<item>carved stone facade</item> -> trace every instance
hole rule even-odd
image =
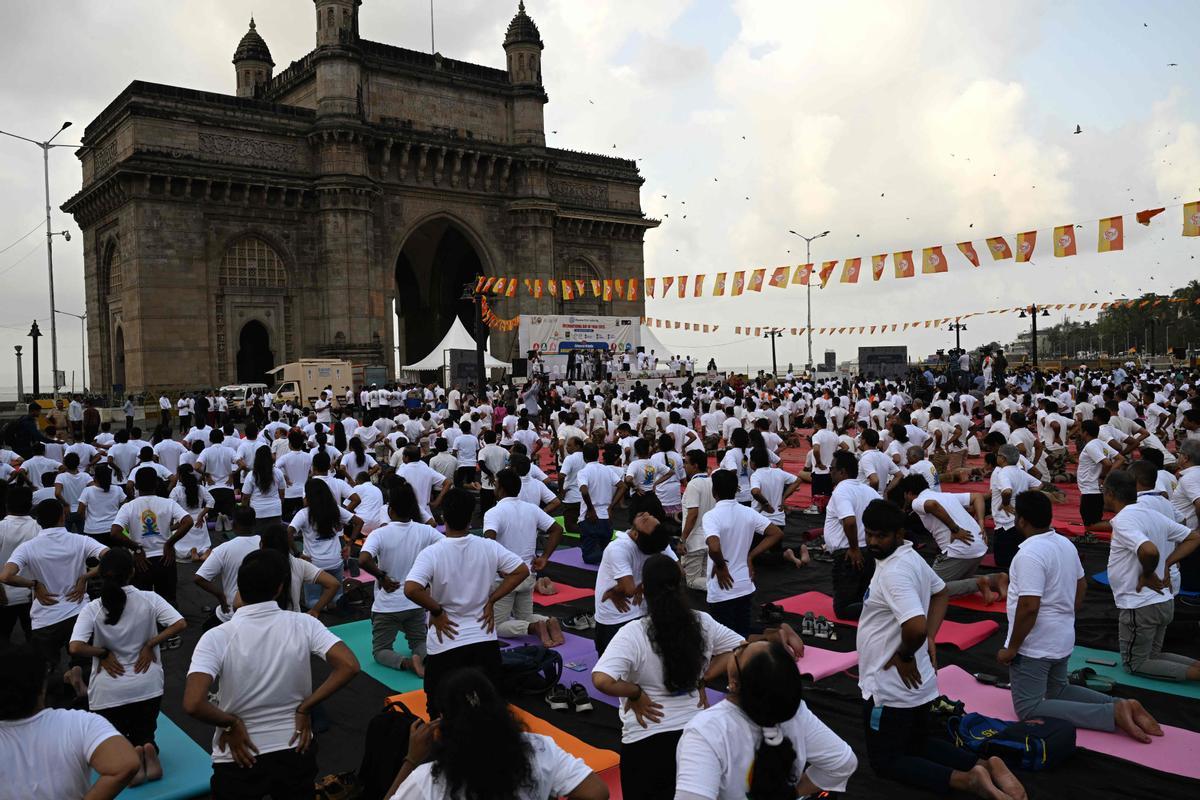
[[[425,356],[457,313],[471,329],[473,321],[459,298],[463,284],[476,273],[546,279],[642,277],[642,235],[658,224],[640,212],[641,179],[634,161],[546,147],[542,110],[548,98],[541,84],[541,38],[522,6],[505,36],[506,71],[362,40],[358,34],[358,0],[317,0],[317,48],[272,77],[270,53],[256,31],[246,34],[235,58],[238,97],[134,81],[87,127],[81,152],[83,188],[63,206],[83,229],[90,367],[97,390],[174,391],[220,385],[258,374],[264,357],[278,364],[306,357],[333,356],[391,368],[398,347],[402,364]],[[522,291],[495,303],[502,316],[572,310],[548,294],[537,300]],[[577,308],[639,317],[644,307],[640,297]],[[502,360],[517,357],[515,333],[492,334],[492,350]]]

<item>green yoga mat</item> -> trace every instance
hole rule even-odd
[[[376,662],[372,655],[372,641],[371,624],[368,619],[331,627],[331,632],[341,638],[356,656],[363,672],[398,693],[423,689],[424,685],[423,679],[411,672],[392,669]],[[393,646],[397,651],[406,655],[410,653],[404,636],[400,635]]]
[[[164,714],[159,714],[157,726],[156,739],[164,772],[163,779],[127,789],[120,793],[120,797],[136,800],[187,800],[209,796],[212,765],[210,752],[199,746],[184,732]]]
[[[1200,699],[1200,683],[1191,681],[1185,682],[1178,682],[1144,677],[1127,673],[1120,664],[1121,658],[1119,653],[1077,646],[1069,660],[1068,669],[1072,671],[1086,667],[1094,669],[1098,676],[1126,686],[1173,694],[1184,697]],[[1100,659],[1116,662],[1116,666],[1107,666],[1085,662],[1089,658]]]

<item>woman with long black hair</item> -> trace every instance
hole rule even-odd
[[[203,561],[212,547],[211,540],[207,525],[208,512],[215,507],[215,500],[208,488],[202,485],[194,468],[184,463],[178,466],[176,484],[169,497],[181,506],[193,519],[193,526],[177,544],[176,548],[178,552],[183,554],[180,558],[185,561]]]
[[[361,519],[338,504],[326,482],[317,478],[311,478],[304,485],[304,508],[297,512],[289,524],[289,533],[293,538],[302,537],[305,552],[314,565],[332,575],[339,583],[339,597],[345,559],[349,556],[349,543],[357,539],[363,523]],[[317,587],[310,586],[305,589],[305,606],[310,607],[315,604],[321,593]],[[347,525],[351,526],[349,538],[341,536]]]
[[[453,673],[438,685],[440,717],[428,725],[419,723],[410,736],[408,754],[387,796],[393,800],[544,800],[549,797],[564,797],[570,800],[608,800],[608,790],[603,781],[580,759],[566,753],[552,738],[527,732],[484,674],[470,667]]]
[[[109,541],[108,537],[120,506],[128,499],[124,489],[114,483],[112,469],[108,464],[96,464],[92,483],[84,489],[79,499],[79,512],[83,519],[83,533],[105,544]]]
[[[276,551],[288,558],[291,578],[288,589],[280,599],[279,604],[282,609],[301,612],[300,602],[308,586],[315,586],[320,596],[307,610],[310,615],[319,618],[320,613],[333,599],[340,588],[340,583],[333,576],[304,559],[295,556],[287,526],[279,522],[270,524],[262,530],[260,537],[260,549]]]
[[[812,713],[803,702],[801,675],[791,654],[779,642],[756,642],[741,645],[728,660],[727,675],[729,694],[726,700],[696,714],[685,728],[678,744],[675,800],[743,800],[787,800],[824,791],[844,791],[848,779],[858,765],[852,749]]]
[[[343,477],[356,478],[358,474],[365,471],[372,475],[376,474],[379,469],[378,462],[367,453],[362,439],[358,436],[349,438],[348,445],[349,451],[342,456],[339,465],[339,471]]]
[[[134,573],[134,558],[128,549],[113,547],[100,557],[99,573],[102,583],[100,597],[87,604],[77,616],[68,650],[73,657],[92,657],[91,680],[88,687],[89,709],[104,717],[135,746],[142,764],[131,785],[163,777],[154,738],[165,683],[158,647],[170,637],[179,635],[187,625],[184,619],[168,602],[155,592],[136,589],[131,584]]]
[[[256,514],[256,524],[262,526],[282,520],[282,507],[286,481],[282,471],[275,467],[270,447],[263,445],[255,450],[251,471],[244,480],[242,485],[243,505],[252,507]]]
[[[719,464],[719,469],[732,471],[738,476],[738,491],[735,499],[738,503],[749,505],[752,499],[750,483],[750,477],[752,470],[749,459],[750,443],[749,436],[745,428],[734,428],[730,436],[729,446],[726,450]]]
[[[622,725],[621,780],[623,796],[628,800],[674,797],[675,781],[674,762],[676,747],[685,724],[707,703],[700,691],[701,680],[714,656],[730,652],[743,643],[743,637],[715,621],[709,614],[692,610],[683,590],[683,577],[677,563],[665,555],[655,555],[646,560],[642,575],[643,596],[648,615],[622,627],[610,642],[591,674],[595,688],[620,700]]]

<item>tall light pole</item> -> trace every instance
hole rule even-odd
[[[1037,322],[1039,311],[1043,317],[1050,317],[1049,312],[1046,307],[1033,304],[1021,310],[1019,317],[1022,318],[1030,317],[1032,321],[1032,332],[1031,347],[1032,363],[1034,367],[1038,366]]]
[[[771,340],[772,358],[772,375],[776,376],[778,372],[776,354],[776,347],[775,340],[783,336],[782,330],[775,328],[777,329],[771,329],[762,336]]]
[[[66,311],[58,310],[57,313],[67,315],[79,319],[81,323],[81,339],[82,383],[83,388],[86,389],[87,362],[86,351],[86,320],[87,316],[86,312],[81,315]]]
[[[812,314],[811,299],[812,271],[810,270],[806,283],[807,315],[807,343],[808,359],[807,370],[811,373],[813,369],[812,328]],[[811,236],[806,236],[790,229],[789,233],[803,239],[806,243],[806,265],[811,265],[811,242],[826,236],[831,232],[827,230],[819,234]]]
[[[51,231],[51,210],[49,192],[48,156],[51,148],[70,145],[56,145],[52,142],[61,132],[71,126],[71,121],[65,121],[55,134],[43,143],[38,141],[0,130],[0,134],[28,142],[37,146],[43,150],[44,164],[44,173],[47,255],[49,287],[49,295],[51,310],[51,333],[53,394],[56,406],[59,398],[56,324],[52,243],[53,235],[62,235],[66,241],[70,240],[69,231],[55,232]]]

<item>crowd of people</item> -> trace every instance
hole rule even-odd
[[[836,616],[855,621],[867,762],[878,776],[935,792],[963,791],[994,800],[1022,800],[1026,790],[1000,758],[981,758],[927,733],[938,690],[936,637],[951,597],[970,594],[1007,604],[1008,634],[995,659],[1009,669],[1015,713],[1022,719],[1047,716],[1149,742],[1164,731],[1145,706],[1070,683],[1067,666],[1086,583],[1076,546],[1052,524],[1064,483],[1076,485],[1085,534],[1111,537],[1108,565],[1124,670],[1157,680],[1200,681],[1200,662],[1162,650],[1179,592],[1200,591],[1200,406],[1196,374],[1124,369],[1042,372],[989,369],[984,385],[912,380],[697,379],[688,358],[675,380],[533,380],[474,389],[439,385],[366,387],[297,407],[261,395],[241,423],[217,402],[160,399],[152,431],[139,428],[135,409],[119,427],[72,408],[65,427],[43,425],[37,405],[7,429],[0,450],[0,640],[0,751],[22,798],[103,798],[164,775],[155,736],[165,686],[160,650],[181,646],[178,580],[189,579],[213,600],[185,676],[184,711],[212,728],[213,798],[309,796],[318,771],[312,714],[362,669],[357,657],[321,620],[327,613],[349,614],[346,588],[361,570],[373,578],[371,658],[423,679],[431,722],[415,728],[389,798],[604,798],[605,783],[553,740],[523,731],[499,692],[502,636],[534,635],[549,649],[564,644],[563,627],[591,632],[598,659],[590,681],[621,704],[621,788],[625,798],[774,798],[844,791],[859,763],[852,748],[807,708],[797,662],[804,640],[787,622],[762,626],[755,564],[774,552],[789,571],[829,560]],[[545,572],[567,533],[578,534],[582,561],[597,568],[593,610],[564,618],[535,612],[533,595],[555,591]],[[787,509],[824,515],[822,539],[803,543]],[[933,537],[932,560],[913,547],[915,531]],[[328,675],[313,688],[313,655],[329,663]],[[788,499],[806,485],[813,501],[800,509]],[[947,491],[962,482],[985,483],[986,491]],[[727,691],[726,700],[708,705],[709,685]]]

